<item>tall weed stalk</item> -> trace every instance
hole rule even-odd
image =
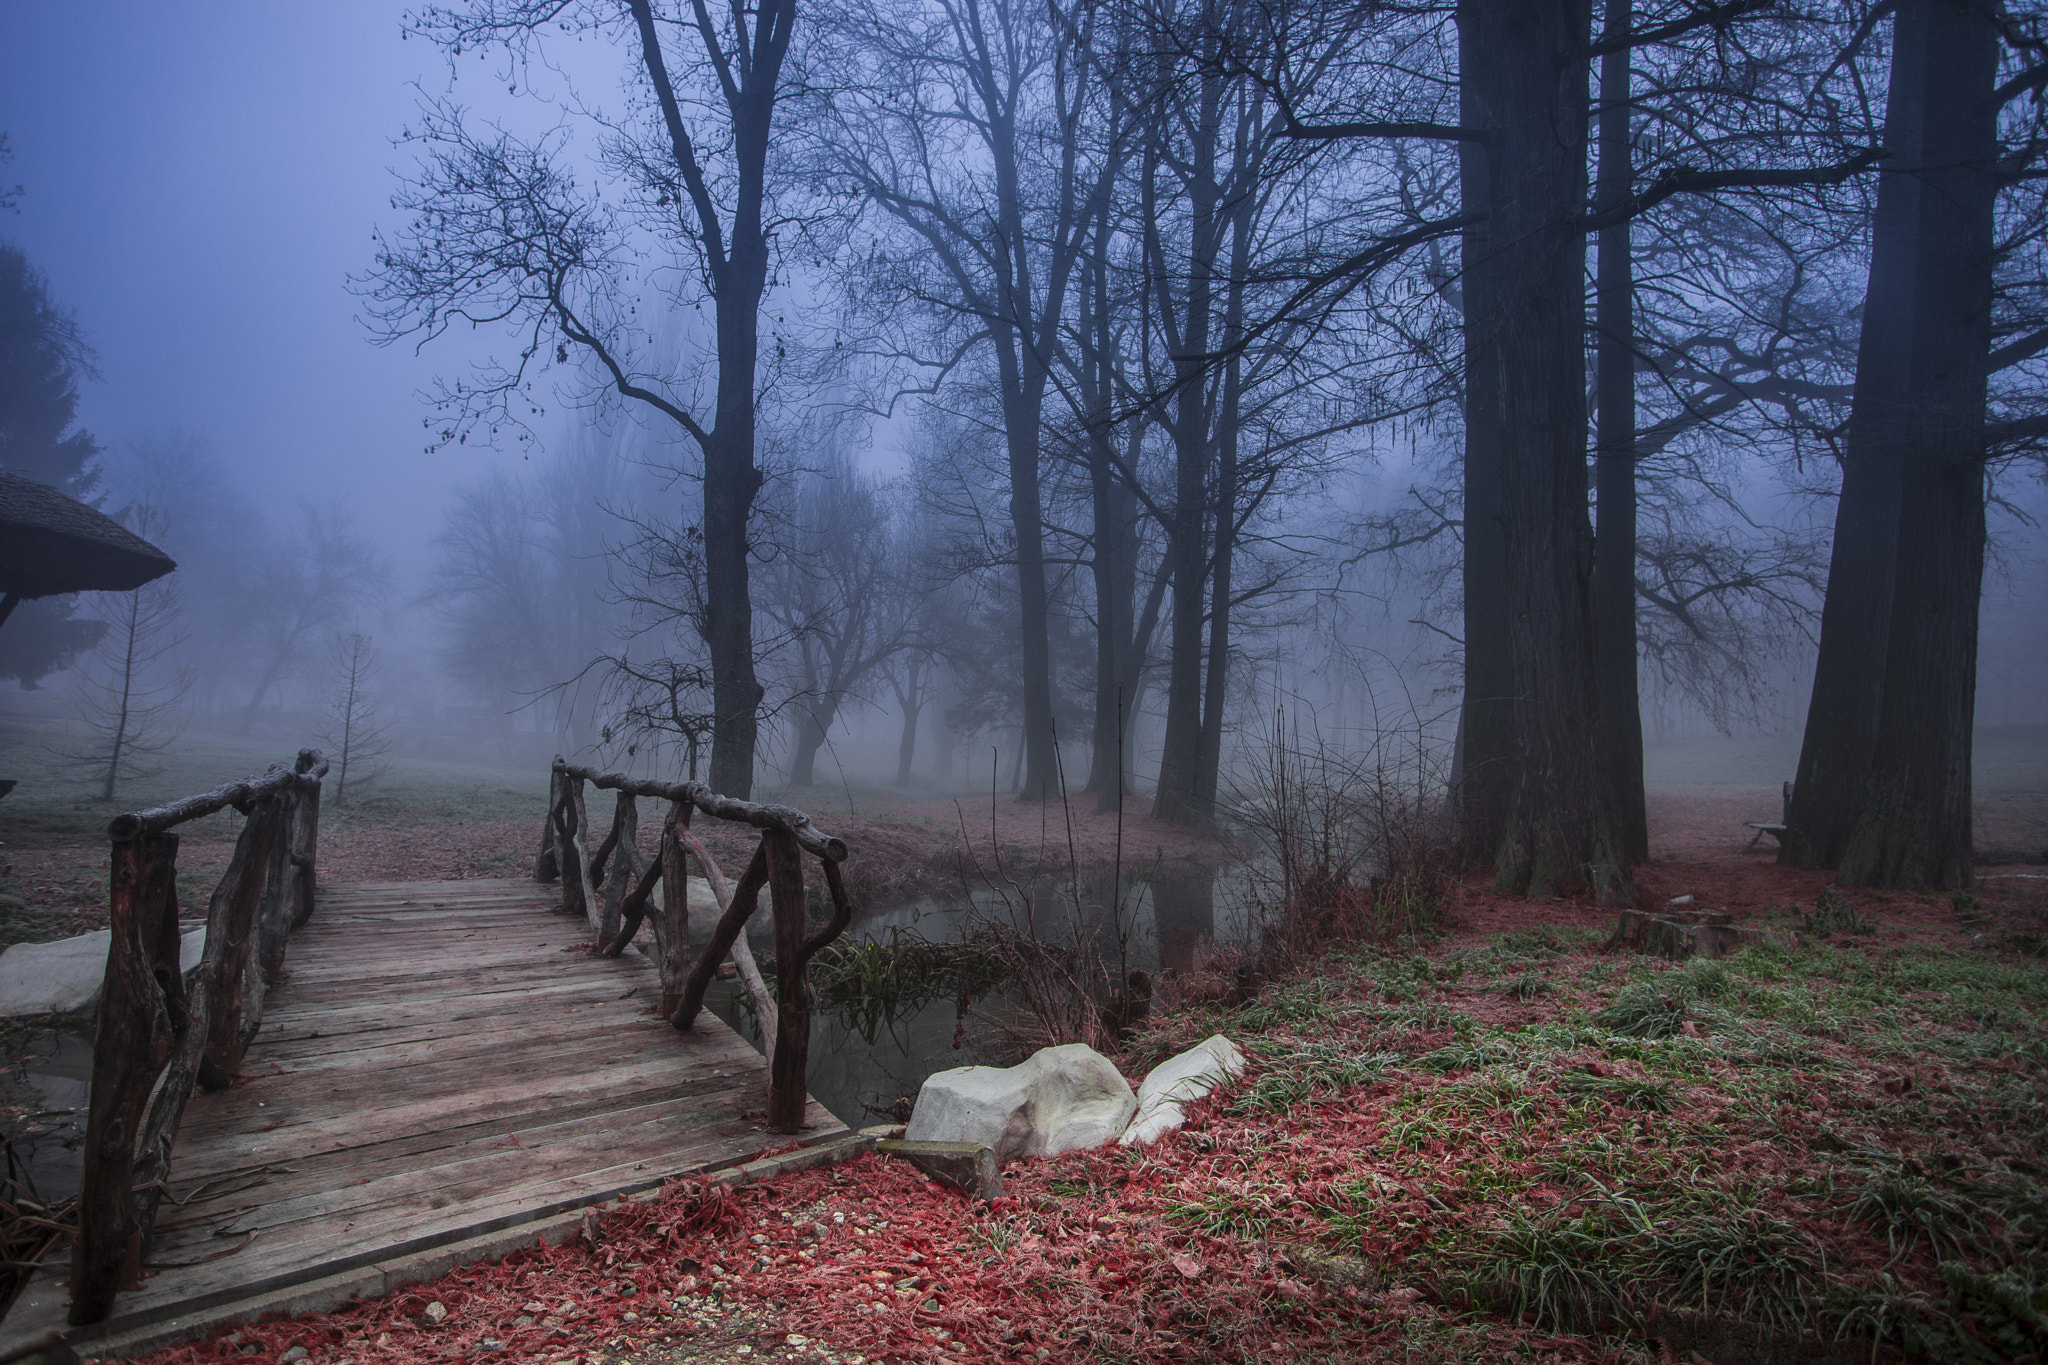
[[[1310,722],[1306,735],[1298,718],[1279,707],[1261,744],[1236,767],[1230,794],[1230,814],[1263,854],[1252,863],[1254,902],[1262,922],[1265,965],[1275,970],[1338,945],[1392,942],[1430,937],[1440,931],[1455,865],[1449,820],[1447,756],[1422,723],[1376,732],[1362,749],[1339,751]]]

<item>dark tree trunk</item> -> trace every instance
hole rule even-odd
[[[908,786],[911,780],[918,725],[922,711],[922,702],[912,702],[903,707],[903,724],[899,741],[896,786]]]
[[[1972,883],[1971,770],[1979,611],[1984,556],[1987,368],[1990,345],[1999,149],[1994,98],[1999,39],[1990,11],[1951,0],[1906,0],[1897,11],[1892,107],[1919,121],[1918,156],[1906,151],[1920,186],[1911,245],[1915,302],[1907,330],[1913,344],[1908,441],[1900,450],[1900,500],[1895,541],[1895,567],[1875,741],[1859,808],[1839,865],[1843,883],[1901,888],[1963,889]],[[1891,323],[1866,309],[1865,329]]]
[[[702,177],[670,79],[649,0],[630,0],[646,71],[657,95],[676,167],[692,185],[715,305],[717,383],[713,426],[708,431],[692,428],[703,454],[705,604],[702,631],[712,670],[712,751],[708,781],[715,791],[743,799],[750,797],[762,695],[754,664],[749,566],[750,519],[762,477],[755,463],[759,312],[768,279],[769,251],[763,213],[769,144],[782,64],[795,18],[792,0],[766,0],[756,8],[744,51],[724,54],[741,79],[725,89],[735,175],[730,222],[722,224],[710,197],[695,193]]]
[[[1137,499],[1121,478],[1107,471],[1097,504],[1098,534],[1115,542],[1111,563],[1098,566],[1098,624],[1110,622],[1111,638],[1106,649],[1099,642],[1093,765],[1090,786],[1096,792],[1098,812],[1117,810],[1129,785],[1130,728],[1144,662],[1158,614],[1160,593],[1150,593],[1144,613],[1134,619],[1140,548]],[[1134,468],[1141,452],[1143,424],[1133,420],[1128,433],[1127,466]]]
[[[1885,142],[1890,154],[1880,178],[1855,386],[1814,683],[1781,860],[1799,867],[1844,867],[1855,836],[1859,877],[1896,884],[1922,866],[1942,883],[1968,874],[1969,686],[1958,699],[1956,670],[1974,674],[1977,596],[1981,581],[1984,365],[1988,347],[1995,112],[1990,97],[1996,38],[1982,15],[1947,0],[1909,0],[1897,10]],[[1899,822],[1939,816],[1944,825],[1906,835]],[[1940,659],[1901,657],[1929,647],[1945,651]],[[1947,622],[1924,619],[1930,609],[1959,614]],[[1887,695],[1894,675],[1908,690],[1895,700]],[[1924,843],[1910,858],[1885,850]],[[1863,821],[1867,799],[1879,806]]]
[[[1493,858],[1507,830],[1508,771],[1512,761],[1513,713],[1508,662],[1507,569],[1498,418],[1499,399],[1498,312],[1487,222],[1480,220],[1462,233],[1460,282],[1464,337],[1463,557],[1462,564],[1464,685],[1454,772],[1463,850],[1467,861],[1478,866]],[[1482,212],[1489,201],[1488,152],[1477,143],[1460,143],[1461,200],[1467,213]],[[1468,80],[1462,93],[1463,120],[1470,125],[1483,109]],[[1470,62],[1469,25],[1461,23],[1461,51]]]
[[[1082,298],[1090,314],[1080,332],[1091,342],[1083,372],[1093,545],[1092,570],[1096,624],[1096,650],[1089,778],[1086,789],[1098,795],[1098,808],[1112,808],[1123,787],[1120,683],[1131,644],[1136,547],[1132,529],[1134,500],[1115,464],[1113,415],[1116,346],[1112,330],[1113,309],[1110,287],[1107,222],[1098,224],[1095,249]],[[1135,433],[1143,425],[1134,418],[1129,424]]]
[[[1467,0],[1459,8],[1464,84],[1478,126],[1488,134],[1488,273],[1492,307],[1482,315],[1497,376],[1490,418],[1497,442],[1506,618],[1507,678],[1513,729],[1506,764],[1466,765],[1466,791],[1483,790],[1482,809],[1505,815],[1492,850],[1501,890],[1541,895],[1573,882],[1606,899],[1631,899],[1626,860],[1601,762],[1586,450],[1584,236],[1577,225],[1585,198],[1588,0],[1546,0],[1541,5]]]
[[[1218,473],[1215,500],[1214,553],[1211,574],[1209,635],[1196,794],[1198,808],[1214,816],[1220,780],[1220,758],[1228,680],[1238,468],[1239,408],[1242,378],[1242,358],[1234,355],[1227,365],[1217,424]],[[1235,327],[1229,329],[1232,342],[1237,338]],[[1238,312],[1234,298],[1231,312]]]
[[[1648,859],[1648,842],[1639,687],[1635,568],[1637,529],[1635,354],[1633,334],[1633,263],[1630,225],[1625,221],[1603,230],[1599,236],[1596,305],[1596,385],[1598,418],[1596,474],[1598,521],[1593,575],[1602,737],[1608,787],[1612,794],[1622,847],[1631,863]],[[1629,96],[1631,52],[1626,49],[1606,54],[1601,64],[1597,204],[1617,203],[1630,191],[1632,175]],[[1608,0],[1605,28],[1610,37],[1627,34],[1633,0]]]
[[[798,731],[791,759],[790,780],[793,785],[804,786],[814,785],[815,757],[827,740],[830,728],[836,718],[836,701],[826,698],[798,708]]]
[[[1205,79],[1197,126],[1192,130],[1191,167],[1181,174],[1190,220],[1188,271],[1179,310],[1175,309],[1165,252],[1154,236],[1153,267],[1158,276],[1159,316],[1167,327],[1177,394],[1169,431],[1175,455],[1175,490],[1168,539],[1174,597],[1170,625],[1166,723],[1153,816],[1189,826],[1206,823],[1212,814],[1200,796],[1204,628],[1209,551],[1210,387],[1207,381],[1215,273],[1222,227],[1215,176],[1215,148],[1220,117],[1221,81],[1213,76]]]
[[[1054,756],[1048,587],[1043,544],[1043,516],[1039,444],[1044,382],[1043,366],[1027,357],[1020,362],[1015,352],[1029,349],[1013,342],[1001,346],[1008,469],[1011,492],[1008,509],[1016,547],[1023,698],[1023,731],[1021,752],[1026,764],[1021,794],[1025,800],[1044,800],[1057,795],[1057,764]]]

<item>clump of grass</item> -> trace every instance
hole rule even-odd
[[[1615,1034],[1627,1037],[1657,1039],[1674,1036],[1680,1033],[1687,1018],[1686,1004],[1680,996],[1669,993],[1652,983],[1640,983],[1622,989],[1607,1006],[1593,1016],[1595,1022]]]
[[[1979,1271],[1960,1261],[1942,1261],[1937,1271],[1956,1297],[1956,1311],[1928,1324],[1917,1324],[1907,1332],[1908,1343],[1933,1359],[1966,1362],[1970,1365],[2029,1365],[2048,1360],[2048,1282],[2039,1263],[2018,1263],[1991,1271]]]
[[[1641,1327],[1655,1305],[1664,1304],[1731,1317],[1774,1331],[1810,1330],[1825,1300],[1826,1252],[1807,1232],[1762,1210],[1734,1205],[1687,1206],[1677,1201],[1649,1203],[1611,1195],[1591,1202],[1576,1201],[1546,1215],[1510,1214],[1491,1236],[1467,1238],[1444,1253],[1444,1286],[1455,1297],[1501,1308],[1551,1329],[1589,1332],[1617,1325]]]
[[[1850,1206],[1850,1214],[1883,1228],[1895,1261],[1907,1257],[1925,1240],[1938,1257],[1954,1255],[1983,1235],[1985,1225],[1976,1207],[1930,1181],[1908,1174],[1891,1171],[1871,1177]]]
[[[1275,1186],[1261,1186],[1250,1189],[1211,1192],[1198,1201],[1169,1207],[1164,1213],[1165,1218],[1212,1237],[1234,1236],[1248,1238],[1263,1238],[1269,1235],[1281,1205],[1293,1201],[1293,1190]]]
[[[1495,953],[1504,960],[1556,957],[1568,951],[1570,946],[1558,932],[1549,926],[1538,926],[1506,932],[1496,937],[1493,945]]]
[[[1470,1016],[1446,1001],[1436,1000],[1400,1004],[1388,1008],[1382,1016],[1387,1023],[1419,1030],[1439,1030],[1447,1028],[1463,1031],[1468,1030],[1474,1022]]]
[[[1802,927],[1817,937],[1826,938],[1838,931],[1867,935],[1875,932],[1875,925],[1859,915],[1838,886],[1831,885],[1822,890],[1812,911],[1803,916]]]
[[[1524,1001],[1551,994],[1554,988],[1550,981],[1534,974],[1525,972],[1513,978],[1497,983],[1495,989],[1510,999]]]
[[[1670,1112],[1675,1104],[1670,1083],[1650,1078],[1579,1074],[1564,1077],[1557,1087],[1567,1094],[1612,1103],[1624,1108],[1659,1113]]]
[[[867,1042],[874,1042],[881,1028],[918,1011],[938,999],[980,999],[1001,988],[1008,976],[1007,967],[985,938],[977,934],[958,942],[937,942],[892,928],[888,936],[852,941],[841,939],[820,952],[811,965],[811,977],[819,1002],[839,1013]]]
[[[1414,1064],[1419,1068],[1437,1073],[1477,1069],[1515,1061],[1519,1054],[1514,1045],[1500,1038],[1479,1038],[1464,1037],[1417,1058]]]
[[[1232,1116],[1288,1113],[1307,1103],[1336,1098],[1348,1089],[1374,1083],[1400,1058],[1391,1054],[1354,1054],[1338,1046],[1310,1044],[1291,1047],[1254,1041],[1251,1046],[1268,1064],[1252,1081],[1239,1090],[1228,1110]]]

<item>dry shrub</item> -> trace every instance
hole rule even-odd
[[[1457,869],[1449,816],[1445,754],[1420,725],[1377,733],[1360,752],[1339,752],[1313,731],[1307,736],[1280,711],[1262,746],[1236,770],[1231,812],[1264,855],[1253,860],[1255,904],[1262,921],[1264,964],[1275,971],[1335,946],[1428,938],[1442,930],[1444,903]]]

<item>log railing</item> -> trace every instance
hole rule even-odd
[[[79,1201],[80,1226],[71,1264],[71,1324],[103,1321],[118,1291],[139,1283],[143,1253],[168,1181],[172,1143],[193,1086],[211,1090],[229,1085],[260,1023],[267,986],[281,979],[287,938],[313,914],[320,791],[328,763],[317,750],[303,750],[294,764],[153,809],[120,815],[111,823],[110,946],[96,1017],[90,1102]],[[177,825],[232,807],[247,817],[228,866],[208,905],[203,955],[188,981],[182,971],[176,875]]]
[[[661,988],[660,1011],[679,1030],[691,1029],[719,964],[730,952],[753,991],[770,1058],[769,1128],[786,1134],[801,1131],[804,1120],[812,995],[808,982],[808,962],[850,924],[852,910],[838,867],[848,854],[845,843],[820,831],[807,814],[786,806],[754,803],[716,794],[701,783],[649,781],[572,765],[557,756],[553,766],[548,815],[533,876],[542,883],[561,882],[563,912],[584,915],[592,930],[594,952],[615,957],[629,945],[643,922],[651,919]],[[761,837],[746,868],[730,891],[713,855],[689,829],[693,812],[758,828]],[[697,860],[722,912],[705,955],[691,964],[685,872],[690,858]],[[777,987],[772,1005],[747,950],[744,929],[764,885],[769,889],[774,928]],[[807,936],[803,853],[816,857],[832,903],[832,918],[819,932]],[[612,825],[594,851],[589,851],[585,785],[618,793]],[[655,855],[643,865],[637,847],[640,796],[669,802]],[[647,909],[658,882],[661,908],[650,916]]]

